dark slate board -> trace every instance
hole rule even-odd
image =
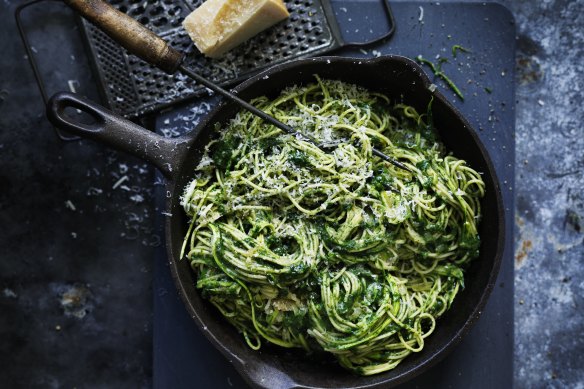
[[[500,274],[495,288],[479,321],[456,349],[443,361],[428,371],[400,387],[407,388],[504,388],[512,386],[513,370],[513,233],[515,140],[514,135],[514,70],[515,28],[513,18],[509,11],[500,5],[480,3],[455,3],[401,2],[392,4],[397,27],[394,37],[389,41],[366,49],[344,49],[336,55],[369,57],[387,54],[398,54],[413,58],[419,55],[435,61],[439,55],[450,60],[442,69],[460,88],[465,97],[464,102],[459,99],[439,80],[434,81],[471,122],[489,151],[502,184],[506,213],[507,232],[506,247]],[[247,387],[238,374],[218,351],[214,349],[193,323],[180,301],[170,276],[164,250],[160,249],[159,258],[154,267],[154,346],[153,383],[155,388],[243,388]],[[333,4],[346,40],[366,39],[383,30],[384,23],[382,9],[378,1],[335,0]],[[200,118],[217,99],[211,98],[166,112],[157,119],[157,129],[167,134],[185,132]],[[453,58],[451,48],[457,44],[469,49],[471,53],[459,53]],[[159,194],[161,205],[164,194]]]

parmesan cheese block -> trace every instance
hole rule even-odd
[[[217,58],[233,48],[264,30],[289,16],[288,12],[282,0],[208,0],[184,19],[183,26],[199,50],[208,57]]]

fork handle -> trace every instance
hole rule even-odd
[[[143,25],[131,17],[121,12],[102,0],[64,0],[64,2],[130,52],[152,65],[157,67],[169,74],[174,74],[184,59],[184,54],[176,50],[161,38]]]

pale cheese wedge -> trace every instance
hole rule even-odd
[[[282,0],[208,0],[184,19],[183,26],[199,50],[208,57],[217,58],[238,45],[289,16],[288,12]]]

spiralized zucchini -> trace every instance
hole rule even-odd
[[[409,354],[423,350],[424,343],[463,285],[463,269],[477,256],[480,244],[477,229],[485,186],[479,173],[445,150],[432,123],[431,109],[421,115],[412,106],[391,103],[386,96],[338,81],[318,79],[311,85],[286,89],[274,101],[264,97],[253,100],[253,105],[322,142],[320,148],[283,132],[247,112],[241,112],[222,129],[219,138],[210,143],[181,201],[192,221],[182,250],[197,275],[197,288],[245,338],[250,347],[257,350],[266,341],[282,347],[330,351],[344,368],[365,376],[393,369]],[[405,164],[412,172],[408,172],[372,156],[372,147]]]

